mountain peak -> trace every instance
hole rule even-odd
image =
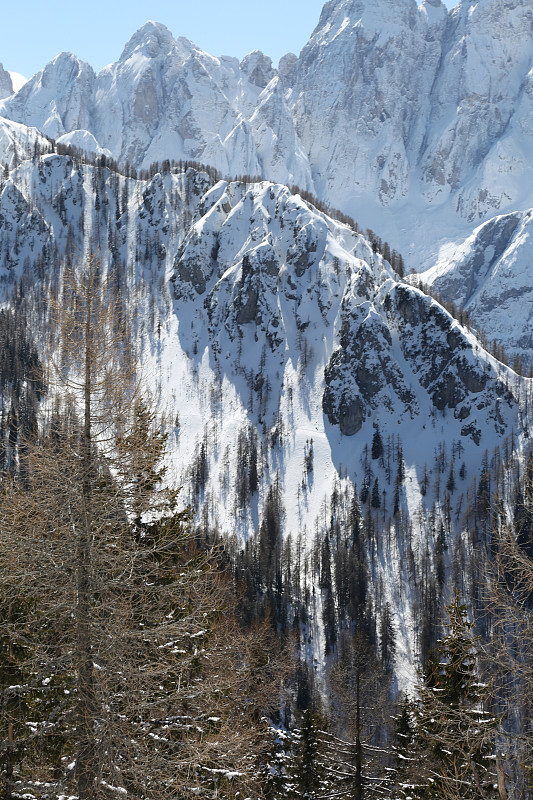
[[[59,86],[63,88],[73,82],[82,82],[91,81],[95,76],[93,69],[89,64],[83,61],[71,52],[64,51],[55,56],[42,70],[34,75],[26,84],[28,93],[34,89],[41,87]]]
[[[270,81],[276,74],[272,67],[272,62],[270,57],[266,56],[259,50],[255,50],[244,57],[240,65],[241,71],[247,76],[249,81],[260,88],[265,88]]]
[[[391,31],[397,31],[406,26],[414,28],[419,11],[416,0],[330,0],[323,7],[318,24],[314,31],[308,44],[320,42],[324,43],[338,37],[339,33],[346,31],[345,37],[355,30],[359,30],[360,26],[373,32],[379,32],[385,36]],[[440,3],[440,0],[432,0],[432,2]]]
[[[164,24],[149,20],[137,30],[127,43],[120,57],[119,61],[125,61],[131,57],[135,52],[139,52],[150,58],[154,58],[162,54],[166,54],[172,50],[175,45],[175,40],[170,30]]]

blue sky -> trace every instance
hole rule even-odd
[[[17,3],[12,0],[0,1],[3,7],[0,16],[4,36],[0,39],[0,62],[8,69],[30,77],[61,51],[70,51],[91,64],[97,71],[107,64],[118,59],[126,41],[149,18],[166,24],[175,36],[185,36],[193,40],[198,46],[214,55],[228,54],[240,58],[257,47],[270,55],[276,66],[280,56],[289,51],[299,53],[318,21],[324,0],[263,0],[257,3],[246,0],[94,0],[78,3],[66,3],[62,0],[23,0]],[[457,0],[444,0],[449,7],[455,5]]]

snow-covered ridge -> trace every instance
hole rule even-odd
[[[533,262],[533,209],[497,217],[481,225],[464,242],[449,250],[435,266],[418,277],[448,300],[452,300],[467,311],[475,325],[505,348],[509,356],[519,357],[525,365],[533,365],[533,295],[531,266]]]
[[[70,54],[64,52],[38,73],[0,108],[0,114],[29,125],[35,125],[55,140],[74,131],[88,130],[101,148],[109,150],[120,162],[129,161],[138,167],[148,167],[153,161],[195,159],[213,165],[225,174],[261,174],[261,163],[269,166],[272,177],[310,189],[309,166],[301,153],[289,112],[285,108],[280,90],[273,86],[264,94],[265,88],[276,75],[269,58],[257,51],[248,55],[241,63],[230,57],[214,58],[183,37],[175,40],[165,26],[148,21],[127,43],[119,60],[95,75],[91,67]],[[279,165],[270,169],[277,160]]]
[[[153,323],[157,308],[158,328],[169,331],[158,357],[213,372],[232,386],[244,405],[239,413],[268,429],[287,400],[287,385],[293,385],[292,400],[307,388],[306,427],[322,433],[335,452],[353,451],[352,437],[364,442],[373,423],[421,427],[444,413],[450,437],[464,440],[474,454],[485,440],[487,446],[520,424],[512,380],[520,380],[496,361],[481,350],[474,338],[432,299],[396,279],[394,272],[363,236],[308,205],[282,185],[220,181],[196,170],[155,175],[150,181],[135,181],[105,168],[85,165],[66,156],[51,155],[24,162],[11,172],[0,193],[0,249],[9,255],[4,261],[4,283],[31,282],[46,269],[56,269],[72,248],[104,245],[104,258],[125,272],[125,289],[132,304],[148,304],[152,310],[138,317],[138,333],[145,349],[153,340]],[[246,411],[250,392],[259,394],[260,375],[269,375],[269,399],[252,402],[253,413]]]

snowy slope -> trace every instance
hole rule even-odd
[[[26,83],[28,79],[21,74],[20,73],[9,70],[9,74],[12,82],[13,91],[16,92]]]
[[[0,165],[9,169],[14,165],[34,154],[36,151],[41,152],[47,152],[50,148],[50,142],[35,128],[31,128],[4,118],[0,117]]]
[[[149,181],[135,181],[106,169],[83,165],[66,156],[51,155],[21,163],[2,184],[0,199],[0,250],[3,254],[3,282],[7,296],[20,281],[28,288],[51,276],[74,248],[104,245],[103,259],[124,273],[124,291],[133,311],[140,345],[173,412],[190,413],[195,422],[181,425],[187,442],[181,457],[190,457],[205,425],[225,428],[250,422],[268,439],[274,428],[285,431],[287,448],[276,466],[295,476],[303,459],[302,435],[318,437],[317,447],[323,454],[325,483],[343,468],[357,478],[359,457],[375,425],[405,435],[404,456],[415,469],[441,438],[461,441],[474,469],[484,449],[491,448],[513,429],[520,430],[520,411],[513,386],[529,386],[483,351],[473,336],[433,300],[414,288],[398,282],[391,269],[360,234],[318,212],[279,184],[219,181],[197,170],[156,175]],[[234,408],[207,412],[211,391]],[[219,524],[235,525],[231,514]],[[235,443],[234,430],[226,441]]]

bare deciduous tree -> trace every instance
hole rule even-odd
[[[505,767],[509,780],[511,797],[533,797],[533,699],[530,692],[533,682],[533,562],[530,552],[532,537],[531,518],[526,529],[521,532],[526,546],[521,542],[514,525],[500,506],[494,515],[493,550],[486,558],[488,623],[489,635],[484,650],[487,666],[494,678],[493,701],[503,719],[506,736],[504,747],[506,752]],[[499,778],[500,796],[507,800],[503,767],[500,758],[499,765]],[[531,509],[533,497],[527,496],[522,501]]]
[[[25,485],[12,481],[5,485],[0,513],[0,596],[8,610],[0,631],[12,655],[18,647],[19,694],[29,706],[15,743],[12,711],[7,710],[6,798],[23,788],[42,798],[74,793],[80,800],[97,800],[120,795],[142,800],[203,796],[232,797],[257,787],[256,757],[265,741],[263,711],[278,700],[275,692],[265,690],[267,680],[280,686],[280,659],[270,658],[267,627],[245,634],[236,623],[232,596],[210,553],[198,551],[188,532],[189,511],[177,511],[178,492],[162,486],[166,436],[157,417],[143,398],[130,347],[128,328],[112,279],[102,276],[99,259],[91,254],[82,265],[66,270],[59,295],[50,299],[52,340],[49,366],[52,408],[39,436],[25,447]]]

